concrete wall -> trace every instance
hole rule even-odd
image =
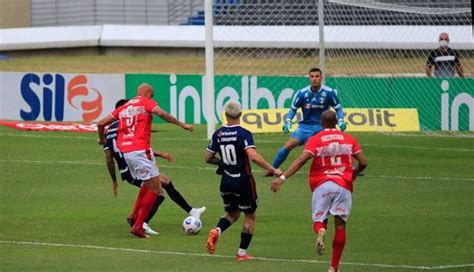
[[[31,26],[30,13],[30,0],[0,0],[0,28],[10,28],[27,27]]]

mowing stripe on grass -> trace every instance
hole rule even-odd
[[[191,253],[168,251],[158,251],[142,249],[123,248],[92,245],[62,244],[64,243],[52,243],[28,241],[10,241],[0,240],[0,243],[8,244],[32,246],[55,247],[82,248],[113,251],[117,251],[154,254],[166,255],[187,256],[234,259],[236,256],[218,255],[212,255],[200,253]],[[454,268],[459,268],[474,267],[474,264],[445,265],[431,266],[403,265],[381,264],[360,263],[350,262],[341,262],[341,264],[346,265],[369,267],[390,268],[394,268],[418,270],[438,270]],[[315,260],[295,259],[276,258],[254,257],[255,260],[275,262],[311,263],[321,263],[328,264],[329,262]]]
[[[427,180],[433,180],[456,181],[474,181],[474,178],[443,177],[421,176],[413,176],[373,175],[365,175],[364,177],[368,178],[385,179],[404,179]],[[18,163],[22,163],[43,164],[57,164],[80,165],[104,166],[105,162],[89,161],[67,161],[63,160],[59,161],[27,160],[10,160],[0,159],[0,162]],[[170,169],[184,169],[205,170],[214,171],[217,169],[214,167],[198,167],[184,166],[174,165],[160,164],[159,168]],[[257,169],[259,170],[252,170],[252,172],[257,173],[262,173],[267,172]],[[307,172],[298,172],[294,175],[307,175]]]

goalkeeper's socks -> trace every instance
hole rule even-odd
[[[232,224],[227,218],[223,217],[221,219],[220,217],[219,223],[218,221],[217,228],[221,229],[220,230],[219,235],[232,225]]]
[[[137,216],[140,209],[141,204],[143,199],[145,195],[148,191],[148,190],[143,183],[142,187],[141,187],[136,199],[132,213],[132,215]]]
[[[345,228],[336,228],[335,236],[334,237],[332,246],[333,248],[332,253],[332,257],[331,266],[337,269],[342,255],[346,239],[346,232]]]
[[[180,193],[181,192],[177,191],[171,181],[170,181],[168,185],[164,186],[163,186],[170,198],[184,210],[188,213],[192,210],[192,208]]]
[[[273,161],[272,165],[274,168],[278,168],[286,159],[290,151],[285,147],[282,147],[278,152],[275,157],[274,161]]]
[[[165,199],[165,197],[161,195],[158,195],[156,199],[155,203],[154,203],[152,208],[144,222],[146,222],[148,224],[151,219],[153,218],[157,211],[159,207],[163,202]]]

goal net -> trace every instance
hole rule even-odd
[[[449,131],[474,131],[474,67],[471,2],[467,0],[442,1],[438,0],[325,0],[321,3],[317,0],[216,0],[213,5],[213,35],[216,113],[222,113],[222,106],[230,99],[239,100],[245,109],[289,108],[293,94],[299,89],[310,84],[307,77],[310,67],[322,67],[325,75],[325,84],[336,89],[344,109],[360,109],[353,112],[346,112],[349,130],[403,131],[404,124],[412,122],[418,116],[420,130],[428,132]],[[435,65],[450,63],[443,68],[455,74],[451,77],[428,77],[426,67],[430,53],[440,47],[439,40],[441,32],[449,35],[449,46],[455,53],[435,55],[430,61],[431,75],[435,75]],[[393,110],[413,109],[417,111],[398,112]],[[449,61],[452,54],[456,56],[456,61]]]

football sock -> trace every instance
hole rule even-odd
[[[227,219],[228,218],[223,217],[221,219],[220,217],[219,223],[218,221],[217,227],[220,228],[221,231],[219,232],[222,233],[223,232],[233,224]]]
[[[245,256],[247,252],[247,250],[245,249],[239,248],[237,254],[237,255],[241,256]]]
[[[140,209],[140,206],[142,202],[143,198],[148,191],[148,189],[144,186],[146,185],[142,185],[142,186],[140,189],[135,202],[132,214],[135,216],[138,216],[138,213]]]
[[[149,222],[153,217],[156,213],[159,207],[163,202],[165,199],[165,197],[161,195],[158,195],[154,204],[152,208],[144,222],[146,222],[148,224]]]
[[[290,151],[285,147],[282,147],[278,152],[275,157],[274,161],[273,161],[272,165],[274,168],[278,168],[286,159]]]
[[[241,238],[240,245],[240,249],[247,250],[248,247],[252,239],[253,235],[253,234],[242,232],[241,233]],[[245,253],[240,256],[245,255],[246,251]]]
[[[313,222],[313,226],[315,233],[318,233],[320,229],[327,229],[327,226],[325,222]]]
[[[333,248],[332,253],[332,257],[331,266],[337,269],[342,255],[346,239],[346,232],[345,228],[336,228],[336,230],[332,246]]]
[[[168,185],[164,186],[163,186],[170,198],[184,210],[188,213],[192,210],[192,208],[180,193],[181,192],[177,191],[171,181],[170,181]]]
[[[155,192],[149,191],[148,191],[143,198],[138,215],[137,219],[135,223],[134,227],[141,227],[143,224],[145,219],[149,214],[158,196]]]

